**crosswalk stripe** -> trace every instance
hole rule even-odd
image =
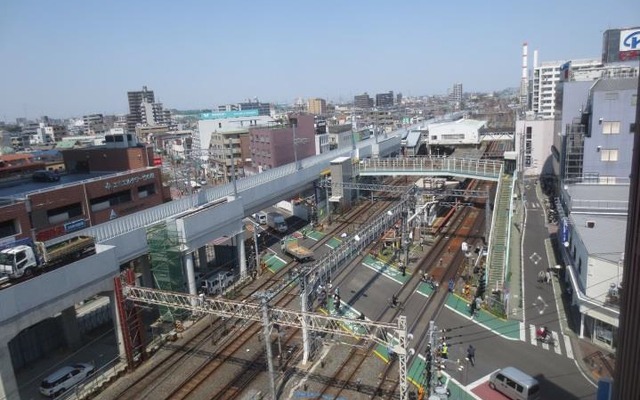
[[[552,339],[551,343],[540,341],[536,339],[537,335],[536,334],[537,328],[534,324],[529,324],[529,329],[530,337],[529,342],[533,345],[537,347],[541,347],[545,350],[549,350],[552,348],[555,353],[562,356],[562,349],[561,342],[560,333],[555,331],[551,331]],[[570,339],[567,335],[562,335],[562,342],[564,342],[565,352],[567,357],[574,360],[574,355],[572,349]]]
[[[562,354],[562,352],[560,346],[559,336],[557,332],[556,331],[552,331],[553,343],[554,349],[557,354]]]
[[[537,345],[536,336],[536,328],[534,325],[530,325],[530,343],[535,346]]]
[[[574,359],[574,357],[570,339],[569,336],[565,335],[563,335],[565,347],[566,354],[568,358],[573,359]]]

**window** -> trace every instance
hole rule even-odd
[[[15,219],[13,219],[8,221],[0,222],[0,238],[2,238],[12,236],[20,233],[19,230],[19,225]]]
[[[618,121],[604,121],[603,124],[602,133],[603,135],[614,134],[619,134],[620,132],[620,122]]]
[[[155,188],[155,184],[151,183],[140,187],[138,187],[138,196],[139,198],[143,198],[147,197],[156,193]]]
[[[218,124],[219,129],[220,128],[222,128],[222,124],[220,121]]]
[[[50,224],[56,224],[78,216],[82,215],[82,207],[80,202],[53,209],[47,211],[48,220]]]
[[[635,123],[631,123],[630,125],[629,132],[630,133],[632,134],[635,133],[636,125]]]
[[[94,212],[106,209],[113,206],[131,201],[131,194],[130,190],[123,191],[100,197],[90,200],[91,211]]]
[[[606,162],[613,162],[618,161],[618,150],[616,149],[603,149],[600,151],[601,157],[601,161]]]

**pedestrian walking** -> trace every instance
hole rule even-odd
[[[545,280],[547,284],[551,284],[551,274],[548,270],[545,275]]]
[[[467,358],[469,362],[470,362],[472,366],[475,366],[475,347],[470,344],[467,349]]]
[[[448,346],[446,342],[443,342],[442,348],[441,351],[441,357],[444,359],[448,359]]]

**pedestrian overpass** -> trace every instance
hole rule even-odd
[[[465,159],[434,157],[418,157],[414,158],[368,159],[360,161],[355,167],[355,175],[366,176],[384,176],[395,175],[418,176],[453,176],[461,178],[466,178],[486,180],[498,182],[501,176],[503,169],[503,162],[495,160],[473,159]]]
[[[490,291],[503,292],[506,281],[510,275],[508,272],[510,267],[510,248],[509,244],[511,236],[513,200],[515,185],[515,177],[510,174],[505,174],[503,161],[483,159],[463,159],[435,157],[408,158],[366,159],[354,165],[354,175],[367,176],[452,176],[460,178],[469,178],[497,182],[496,196],[493,200],[493,209],[488,240],[488,253],[486,267],[486,286]]]

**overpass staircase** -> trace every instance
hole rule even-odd
[[[493,224],[491,235],[488,266],[487,277],[487,287],[492,291],[503,291],[509,257],[509,248],[511,203],[513,190],[513,177],[508,174],[503,174],[498,186],[497,200],[494,206]]]

